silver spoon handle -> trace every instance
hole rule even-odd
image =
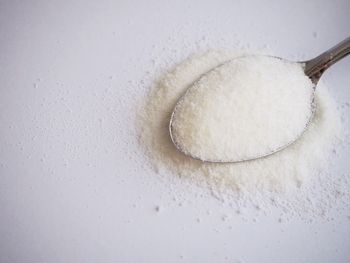
[[[350,54],[350,37],[349,37],[344,40],[338,44],[328,50],[315,58],[305,62],[305,67],[304,71],[307,76],[315,83],[317,83],[319,79],[325,70],[335,63],[349,54]]]

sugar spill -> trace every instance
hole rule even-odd
[[[186,180],[210,188],[215,197],[231,201],[233,197],[240,204],[252,199],[254,203],[260,203],[262,209],[266,203],[282,206],[287,210],[307,210],[311,213],[323,214],[331,205],[336,196],[332,194],[339,188],[339,182],[335,182],[331,175],[327,175],[333,149],[338,145],[342,138],[342,132],[341,117],[336,105],[329,93],[327,88],[321,81],[318,85],[315,96],[317,107],[312,123],[304,134],[297,142],[280,152],[265,158],[241,163],[229,164],[206,163],[190,158],[177,150],[171,141],[168,128],[170,116],[178,100],[195,81],[205,73],[225,62],[246,54],[238,52],[211,51],[191,57],[180,64],[162,78],[150,93],[139,113],[140,141],[145,148],[156,171],[160,173],[170,172],[181,177],[181,180]],[[312,189],[319,187],[321,193],[315,194]],[[344,187],[340,187],[340,191],[346,191]]]

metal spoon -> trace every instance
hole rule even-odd
[[[326,69],[341,59],[350,54],[350,36],[341,42],[320,55],[310,60],[302,62],[297,62],[302,65],[304,69],[305,75],[309,77],[313,83],[315,89],[319,80]],[[233,160],[214,160],[199,158],[188,153],[183,150],[183,145],[175,139],[173,128],[173,122],[175,117],[175,113],[179,102],[183,97],[181,97],[177,103],[172,113],[170,120],[169,127],[170,137],[173,143],[178,150],[184,154],[190,157],[204,162],[217,163],[234,163],[252,160],[265,157],[271,155],[284,149],[299,139],[304,132],[309,126],[312,120],[314,114],[313,114],[311,116],[308,122],[305,127],[304,131],[297,137],[293,140],[282,146],[270,151],[265,154],[245,159]],[[313,98],[312,105],[312,109],[314,113],[315,109],[315,104]]]

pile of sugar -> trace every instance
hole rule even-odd
[[[312,115],[313,85],[310,79],[306,76],[300,63],[290,62],[269,56],[254,55],[239,57],[220,66],[205,74],[189,88],[185,94],[179,101],[175,109],[171,129],[174,142],[183,152],[200,160],[213,161],[237,161],[248,160],[267,155],[291,143],[303,133]]]
[[[166,75],[151,92],[140,112],[139,121],[141,143],[145,146],[153,162],[155,168],[159,173],[170,171],[181,176],[203,184],[227,189],[252,191],[266,189],[270,191],[282,190],[289,186],[299,186],[312,175],[326,168],[329,154],[341,135],[341,125],[340,116],[335,105],[326,88],[321,82],[318,86],[315,97],[317,106],[314,118],[308,129],[298,141],[282,151],[268,157],[252,161],[233,164],[225,164],[205,163],[188,157],[177,150],[171,141],[168,128],[170,116],[178,100],[186,91],[188,87],[204,73],[225,62],[244,54],[225,52],[211,51],[204,54],[190,58],[179,65],[171,72]]]

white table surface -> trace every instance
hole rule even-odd
[[[203,193],[205,190],[182,183],[181,179],[154,173],[138,144],[134,123],[135,110],[160,74],[192,53],[209,48],[235,48],[248,45],[252,48],[268,47],[277,55],[292,59],[311,58],[350,34],[349,0],[307,1],[242,1],[106,1],[20,1],[0,0],[0,263],[31,262],[233,262],[350,262],[350,211],[340,214],[335,210],[330,212],[333,220],[315,219],[311,222],[296,218],[278,223],[278,215],[270,214],[254,216],[247,214],[236,215],[230,207]],[[336,64],[324,77],[340,104],[350,100],[350,57]],[[349,173],[349,149],[344,149],[333,172]]]

